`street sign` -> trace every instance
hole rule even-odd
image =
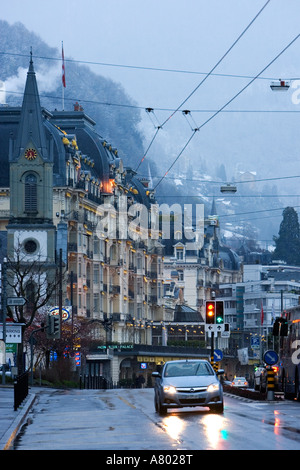
[[[214,351],[214,361],[217,362],[221,361],[223,358],[223,352],[221,350],[217,349],[215,350]]]
[[[226,323],[224,325],[224,329],[225,330],[221,331],[221,337],[224,338],[229,338],[230,336],[230,324]]]
[[[8,323],[7,321],[6,326],[6,342],[11,343],[21,343],[22,341],[22,324],[12,323]],[[3,324],[0,324],[0,340],[3,340]]]
[[[224,324],[220,325],[216,324],[206,324],[205,327],[205,331],[208,332],[213,332],[215,333],[224,331]]]
[[[72,308],[71,306],[65,307],[63,305],[62,310],[62,321],[65,321],[69,319],[72,313]],[[57,316],[59,315],[59,308],[60,307],[56,306],[52,308],[51,308],[49,312],[50,315]]]
[[[278,355],[275,351],[271,350],[264,352],[264,362],[269,365],[273,365],[277,363],[278,361]]]
[[[7,300],[7,306],[21,306],[25,305],[26,301],[26,299],[22,297],[8,297]]]
[[[260,347],[260,338],[258,337],[252,336],[251,339],[251,348],[254,349],[259,349]]]

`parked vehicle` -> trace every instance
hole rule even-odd
[[[231,384],[231,386],[236,387],[245,388],[249,386],[249,384],[245,377],[235,377]]]
[[[11,377],[12,375],[11,370],[8,364],[5,364],[4,368],[5,372],[5,376]],[[0,366],[0,376],[2,376],[3,366],[4,365]]]

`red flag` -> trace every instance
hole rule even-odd
[[[66,87],[65,70],[64,58],[64,54],[63,43],[62,45],[62,83],[64,88]]]
[[[264,318],[263,303],[261,300],[261,325],[263,325]]]

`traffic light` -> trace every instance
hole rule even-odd
[[[216,301],[216,324],[224,324],[224,302],[222,301]]]
[[[216,305],[215,301],[206,301],[206,324],[214,324],[215,322],[215,315]]]
[[[273,336],[287,336],[288,334],[288,320],[282,317],[277,317],[273,325],[273,332],[272,330]]]
[[[54,315],[48,314],[47,323],[47,337],[50,339],[59,339],[60,337],[60,319],[59,315]]]
[[[288,323],[287,319],[283,318],[281,319],[281,323],[280,336],[287,336],[288,334]]]
[[[273,336],[278,336],[279,334],[280,320],[281,319],[277,317],[274,322],[273,325],[273,332],[272,330]]]

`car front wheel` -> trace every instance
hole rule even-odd
[[[210,405],[210,411],[214,413],[222,414],[224,410],[224,406],[223,401],[222,403],[218,403],[216,404]]]
[[[161,415],[163,415],[167,414],[167,407],[164,405],[162,405],[159,397],[157,393],[155,396],[155,408],[156,412],[157,412]]]

